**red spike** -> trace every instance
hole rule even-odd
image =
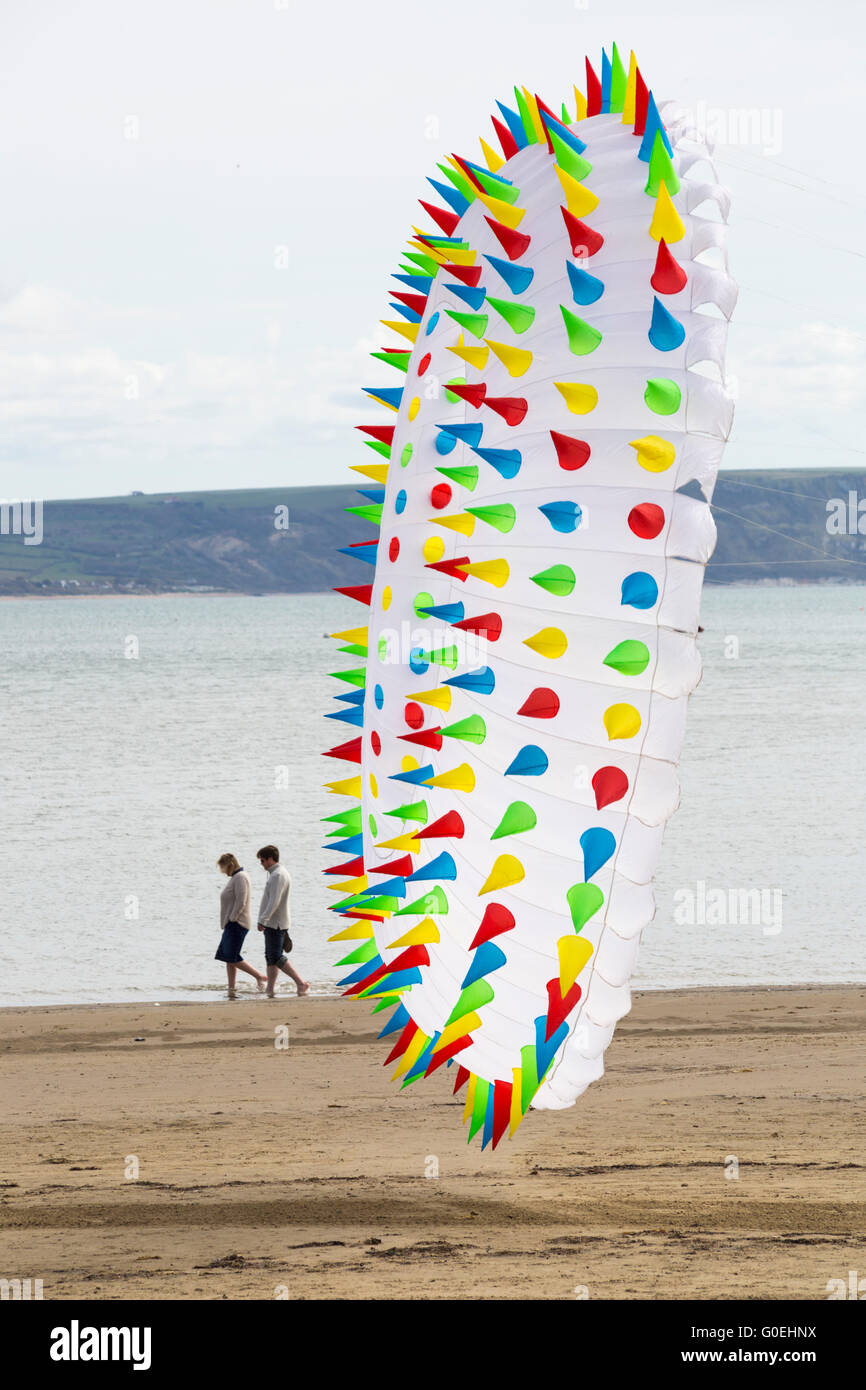
[[[639,69],[636,70],[635,105],[635,123],[633,133],[638,136],[644,136],[648,105],[648,89],[643,79]]]
[[[588,56],[585,60],[587,93],[586,92],[587,106],[586,116],[590,117],[601,114],[602,92],[600,80],[591,65]]]
[[[498,415],[506,421],[507,425],[514,427],[520,424],[527,414],[528,404],[525,398],[495,398],[489,397],[483,402]]]
[[[405,949],[389,964],[383,964],[360,981],[351,986],[344,993],[345,997],[360,993],[388,975],[400,971],[424,965],[429,965],[429,955],[424,945],[414,945]]]
[[[541,121],[545,132],[548,146],[548,150],[551,155],[554,153],[552,142],[547,124],[544,118],[544,114],[550,115],[557,123],[559,120],[555,113],[550,110],[537,94],[535,94],[535,100],[537,104]]]
[[[471,951],[490,939],[514,928],[516,924],[513,914],[502,904],[491,902],[487,907],[481,922],[470,946]]]
[[[502,628],[502,619],[497,613],[487,613],[476,617],[466,618],[451,625],[455,628],[483,634],[492,642],[497,641],[501,634]]]
[[[452,157],[459,166],[461,170],[479,192],[486,193],[486,191],[475,173],[464,159],[452,152]]]
[[[459,565],[471,564],[470,557],[465,556],[449,560],[426,564],[425,567],[438,572],[442,573],[466,583],[468,576],[466,572],[459,569]]]
[[[333,592],[342,594],[369,606],[371,602],[372,590],[372,584],[368,585],[336,587]]]
[[[350,543],[349,548],[359,548],[370,545],[378,545],[378,540],[369,541],[365,541]]]
[[[391,1052],[385,1060],[383,1065],[388,1066],[391,1062],[400,1058],[406,1051],[417,1029],[418,1026],[411,1018],[400,1035]]]
[[[596,253],[604,243],[604,237],[598,232],[576,217],[566,207],[560,207],[562,212],[571,245],[572,255],[581,259],[590,257]]]
[[[546,1025],[545,1040],[549,1040],[572,1011],[579,1001],[582,993],[580,986],[575,982],[563,998],[559,978],[557,975],[546,985],[549,1001]]]
[[[359,856],[346,863],[342,863],[325,869],[324,873],[328,875],[343,876],[349,878],[358,877],[364,873],[364,865],[363,856]]]
[[[553,718],[559,713],[560,705],[559,697],[553,689],[541,687],[532,691],[518,711],[519,714],[537,718]]]
[[[354,427],[362,432],[369,435],[375,439],[390,446],[393,441],[395,426],[369,425],[359,425]]]
[[[412,294],[393,291],[392,297],[423,316],[427,303],[427,296],[416,294]]]
[[[531,237],[507,226],[490,217],[485,216],[485,220],[496,236],[511,261],[516,260],[525,253],[531,243]]]
[[[660,294],[668,295],[675,294],[682,290],[687,282],[687,274],[671,253],[663,237],[659,243],[655,267],[650,283],[653,288]]]
[[[461,1065],[458,1069],[457,1075],[453,1092],[455,1096],[466,1082],[471,1074],[469,1070]]]
[[[328,751],[323,755],[361,764],[362,735],[334,748]]]
[[[494,1084],[494,1102],[492,1132],[492,1147],[495,1148],[509,1125],[511,1111],[512,1091],[512,1083],[502,1080],[496,1080]]]
[[[414,872],[415,867],[411,855],[407,854],[390,861],[384,865],[369,869],[369,873],[403,877]]]
[[[463,838],[466,830],[462,819],[457,811],[449,811],[430,825],[414,833],[418,839],[446,838]]]
[[[477,409],[484,403],[487,389],[484,383],[464,385],[449,383],[447,389]]]
[[[420,204],[447,236],[452,236],[458,227],[460,219],[458,215],[452,211],[441,208],[419,199]]]
[[[502,149],[506,161],[518,153],[519,148],[513,136],[507,126],[495,116],[490,116]]]
[[[591,451],[590,445],[585,442],[551,430],[550,433],[557,452],[559,466],[566,471],[574,471],[584,466],[590,457]]]
[[[404,735],[397,736],[403,740],[411,742],[418,745],[431,748],[436,751],[440,751],[442,747],[442,739],[439,727],[428,730],[423,730]]]
[[[469,1033],[459,1038],[454,1040],[439,1051],[433,1054],[424,1075],[428,1076],[458,1053],[472,1045],[472,1039]]]
[[[379,914],[354,908],[342,910],[341,915],[346,917],[368,921],[384,922],[386,919],[384,914]]]
[[[465,266],[446,263],[441,266],[442,273],[451,276],[472,287],[477,287],[481,277],[482,270],[481,266]]]

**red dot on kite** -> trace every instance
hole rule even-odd
[[[613,766],[606,766],[599,769],[592,777],[592,786],[595,794],[596,804],[599,810],[608,805],[621,799],[628,790],[629,784],[627,776],[620,768]]]
[[[427,372],[431,362],[431,354],[427,353],[422,358],[418,365],[418,376],[421,377]]]
[[[438,484],[431,490],[431,502],[433,507],[440,510],[448,506],[452,497],[452,492],[449,484]]]
[[[415,702],[408,702],[404,711],[404,717],[408,726],[414,729],[418,729],[423,725],[425,717],[423,708]]]
[[[553,689],[543,687],[534,689],[519,710],[519,714],[537,718],[553,718],[558,714],[560,707],[559,697]]]
[[[641,539],[653,539],[659,535],[665,524],[665,514],[661,507],[651,503],[643,503],[634,507],[628,515],[628,524],[632,532]]]
[[[557,452],[559,466],[566,471],[574,471],[584,466],[590,457],[591,447],[585,442],[551,430],[550,433]]]
[[[400,545],[399,538],[395,536],[391,540],[389,546],[389,559],[392,563],[398,558],[400,550]]]
[[[371,735],[371,746],[373,753],[377,756],[379,756],[381,752],[381,741],[377,732],[373,731]]]

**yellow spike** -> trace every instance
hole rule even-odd
[[[447,256],[445,257],[446,261],[452,264],[464,266],[474,266],[478,252],[472,248],[449,247]]]
[[[390,465],[386,461],[380,464],[356,465],[350,465],[352,470],[381,484],[386,484]]]
[[[409,323],[405,321],[389,321],[381,320],[382,325],[392,330],[405,338],[412,343],[416,341],[420,324],[416,323]]]
[[[430,917],[426,917],[420,924],[410,929],[396,940],[388,944],[388,949],[402,948],[417,944],[436,944],[440,942],[440,933],[435,923]]]
[[[495,560],[464,564],[457,566],[462,572],[491,584],[498,588],[502,588],[507,582],[510,573],[508,563],[504,558]]]
[[[451,709],[452,693],[450,687],[441,687],[430,691],[411,694],[408,698],[422,704],[428,705],[446,712]]]
[[[447,350],[451,352],[477,369],[484,370],[489,356],[489,348],[479,346],[467,346],[461,333],[456,346],[448,347]]]
[[[583,415],[588,413],[594,409],[598,402],[598,391],[594,386],[584,383],[569,383],[558,382],[553,383],[562,396],[570,413]]]
[[[360,799],[362,790],[362,779],[360,775],[332,783],[324,784],[325,788],[334,794],[343,795],[353,797]]]
[[[366,874],[352,879],[340,882],[330,882],[326,885],[329,890],[334,891],[340,891],[345,894],[361,892],[369,886]]]
[[[484,884],[479,892],[478,896],[506,887],[512,886],[522,881],[525,877],[525,870],[523,865],[515,856],[505,854],[497,857]]]
[[[511,1099],[511,1105],[509,1127],[509,1137],[513,1136],[523,1119],[523,1113],[521,1107],[521,1080],[522,1068],[513,1068],[512,1073],[513,1077]]]
[[[431,523],[440,525],[466,536],[470,536],[474,533],[475,518],[467,513],[447,515],[441,515],[427,519]]]
[[[404,1075],[413,1065],[429,1042],[430,1038],[419,1029],[417,1029],[406,1050],[398,1061],[397,1066],[392,1076],[393,1081]]]
[[[418,239],[412,239],[409,244],[416,250],[436,261],[441,265],[446,263],[448,258],[441,250]],[[418,229],[414,229],[419,236],[423,235]]]
[[[576,115],[575,120],[578,122],[586,118],[587,108],[587,99],[579,90],[575,84],[574,90],[576,109]]]
[[[471,1072],[467,1082],[466,1096],[463,1117],[463,1124],[471,1117],[474,1105],[476,1076]]]
[[[565,194],[568,210],[577,218],[584,218],[596,209],[599,203],[599,197],[558,165],[554,165],[555,171],[559,179]]]
[[[475,773],[469,764],[464,763],[452,770],[435,776],[427,780],[423,785],[456,790],[469,793],[475,789]]]
[[[420,853],[421,842],[412,833],[399,836],[391,840],[383,842],[379,842],[376,847],[382,849],[396,850],[401,852]]]
[[[481,137],[480,142],[487,165],[490,172],[495,174],[502,168],[505,163],[504,158],[497,152]]]
[[[363,919],[358,919],[336,934],[327,939],[331,942],[372,939],[373,935],[372,923]]]
[[[659,190],[649,231],[650,236],[656,241],[664,239],[667,244],[676,243],[685,237],[685,227],[675,207],[665,184],[661,182],[659,186]]]
[[[624,125],[634,125],[636,116],[635,108],[636,100],[636,84],[637,64],[633,49],[630,54],[630,58],[622,119]]]
[[[517,228],[525,215],[525,209],[513,205],[485,193],[478,192],[477,197],[484,205],[495,219],[504,225],[512,229]]]
[[[547,134],[541,119],[535,96],[523,86],[522,90],[526,100],[532,122],[540,143],[547,146]]]
[[[581,971],[593,953],[593,948],[590,942],[581,935],[571,935],[560,938],[557,943],[558,950],[560,990],[563,998],[574,984]]]
[[[330,634],[330,637],[336,640],[341,640],[353,644],[366,645],[368,638],[368,626],[363,626],[355,629],[347,630],[342,632]]]
[[[560,629],[553,627],[548,627],[537,632],[531,637],[524,640],[523,644],[538,654],[552,660],[561,657],[566,650],[568,645],[566,635]]]
[[[432,1050],[433,1054],[441,1050],[457,1039],[480,1027],[482,1021],[476,1012],[470,1012],[444,1028],[440,1037]]]
[[[484,341],[506,368],[510,376],[514,378],[522,376],[529,368],[533,359],[533,355],[531,351],[486,338]]]

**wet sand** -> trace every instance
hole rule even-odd
[[[332,999],[241,999],[233,1003],[88,1006],[0,1011],[0,1210],[4,1277],[42,1278],[45,1299],[465,1298],[679,1298],[825,1299],[828,1280],[866,1272],[866,1158],[863,1154],[866,986],[678,991],[637,995],[608,1052],[606,1075],[567,1112],[530,1112],[515,1137],[492,1152],[467,1143],[453,1066],[401,1091],[382,1065],[388,1049],[366,1004]]]

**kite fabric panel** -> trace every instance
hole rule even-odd
[[[383,410],[379,421],[359,425],[371,456],[355,468],[369,482],[354,513],[374,529],[344,551],[359,560],[359,583],[338,590],[368,610],[334,635],[349,660],[331,718],[351,727],[328,755],[351,767],[329,787],[343,808],[326,818],[337,861],[326,870],[337,896],[345,995],[367,999],[382,1016],[387,1060],[404,1086],[451,1065],[469,1129],[485,1146],[513,1133],[528,1109],[567,1108],[599,1076],[616,1021],[627,1012],[640,935],[655,913],[652,885],[666,821],[679,804],[677,771],[688,698],[702,671],[696,644],[703,574],[716,539],[709,501],[734,411],[724,384],[725,341],[737,290],[726,269],[727,194],[717,183],[707,148],[674,107],[657,105],[632,56],[626,71],[615,46],[559,115],[525,88],[492,119],[501,152],[482,140],[483,163],[455,156],[439,164],[425,215],[434,228],[415,229],[395,278],[386,327],[395,340],[374,354],[387,381],[363,389]]]

